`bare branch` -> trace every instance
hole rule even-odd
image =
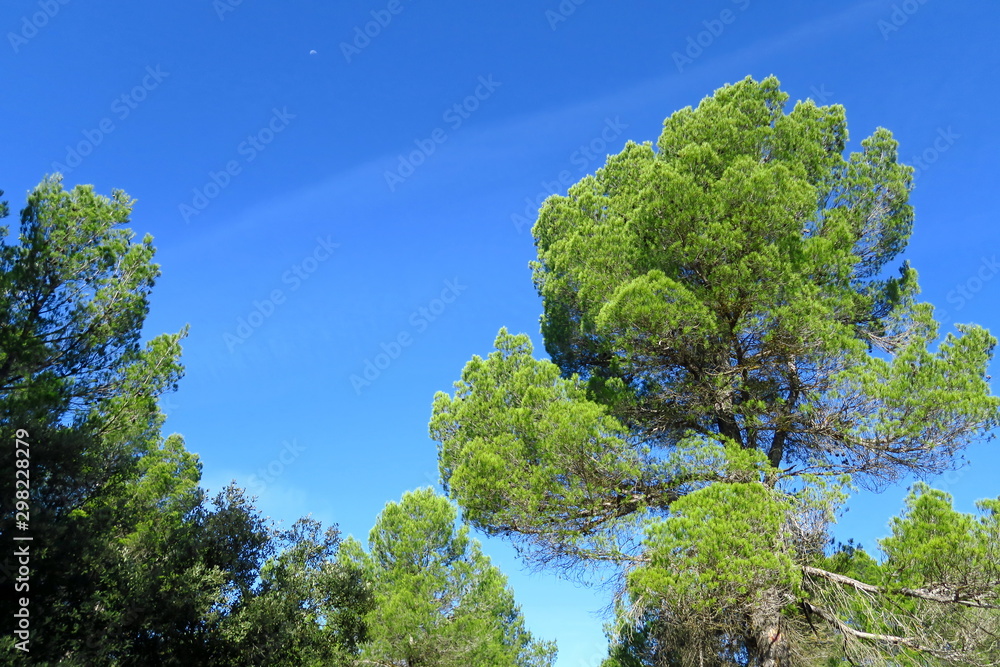
[[[924,652],[935,653],[932,648],[921,645],[916,639],[891,635],[863,632],[851,627],[830,611],[804,601],[804,605],[807,610],[832,624],[842,633],[857,639],[881,642],[899,646],[903,646]]]
[[[804,566],[803,571],[807,574],[818,576],[834,582],[852,587],[860,591],[882,595],[895,594],[946,604],[956,604],[970,607],[986,609],[1000,609],[1000,605],[985,603],[975,599],[961,597],[960,593],[956,591],[952,596],[936,593],[923,589],[900,588],[892,590],[862,582],[852,578],[810,566]]]

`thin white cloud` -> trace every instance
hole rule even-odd
[[[724,52],[722,43],[717,44],[720,56],[707,53],[690,69],[681,73],[676,72],[572,104],[530,112],[487,124],[470,123],[449,134],[447,144],[418,169],[413,181],[436,182],[439,187],[451,187],[447,179],[416,178],[444,169],[449,173],[467,173],[469,168],[485,159],[503,162],[507,159],[532,160],[552,149],[537,141],[540,131],[552,142],[587,141],[607,116],[620,116],[625,123],[641,111],[668,105],[672,108],[699,100],[721,86],[720,72],[730,72],[735,66],[748,71],[779,53],[814,44],[819,39],[863,22],[874,22],[885,4],[879,0],[866,0],[834,14],[814,19],[777,35],[765,35],[750,45],[736,51]],[[273,227],[275,221],[314,216],[316,211],[336,211],[338,219],[369,219],[392,198],[384,179],[385,170],[394,168],[400,155],[413,149],[413,142],[399,146],[396,151],[378,156],[319,181],[253,204],[230,219],[208,227],[192,222],[191,245],[224,244],[234,236]],[[621,140],[655,140],[659,128],[634,127],[625,132]],[[400,191],[420,187],[416,182],[400,185]],[[595,164],[587,169],[592,172],[600,164]]]

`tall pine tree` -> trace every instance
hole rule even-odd
[[[785,113],[787,97],[773,78],[742,81],[668,117],[657,145],[630,143],[593,175],[545,201],[533,230],[538,251],[533,280],[543,300],[542,333],[551,362],[534,360],[529,338],[500,331],[494,354],[468,362],[454,393],[435,396],[430,431],[439,444],[441,478],[471,523],[491,534],[508,536],[537,564],[621,576],[611,665],[733,665],[761,667],[830,664],[995,664],[1000,578],[993,503],[979,519],[955,514],[944,496],[918,487],[887,543],[887,563],[877,564],[858,550],[827,555],[827,529],[849,481],[877,490],[911,475],[931,475],[955,466],[964,448],[997,424],[999,400],[990,394],[985,375],[996,340],[979,326],[959,325],[941,341],[931,305],[918,301],[917,272],[905,262],[891,270],[912,232],[912,168],[899,163],[893,135],[880,127],[848,156],[844,108],[801,102]],[[939,536],[948,556],[920,546],[925,535]]]

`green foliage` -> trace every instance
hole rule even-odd
[[[211,606],[209,589],[222,585],[217,573],[199,565],[197,577],[181,570],[153,572],[131,559],[138,554],[155,556],[152,562],[171,562],[176,531],[201,500],[196,487],[201,468],[176,437],[165,440],[159,434],[163,419],[156,405],[157,396],[175,387],[183,371],[179,363],[181,332],[140,344],[141,327],[148,308],[148,293],[158,272],[149,237],[136,245],[125,225],[133,202],[119,190],[108,200],[84,185],[65,192],[58,176],[43,181],[30,195],[21,215],[19,242],[11,246],[0,237],[0,434],[11,443],[18,428],[27,431],[31,445],[32,533],[34,541],[31,588],[37,640],[32,646],[32,659],[112,660],[149,639],[133,630],[139,618],[153,609],[158,586],[182,586],[174,604],[156,604],[165,617],[185,605]],[[13,513],[8,505],[0,518],[0,531],[7,539],[13,532]],[[1,453],[5,469],[13,469],[13,447]],[[13,497],[13,476],[0,483],[5,497]],[[5,585],[5,609],[13,602]],[[175,560],[178,569],[196,566]],[[149,632],[160,621],[148,621]]]
[[[154,252],[151,236],[135,244],[130,231],[120,227],[128,221],[133,203],[123,191],[115,191],[110,199],[95,194],[91,186],[78,186],[68,193],[62,188],[60,176],[45,179],[30,195],[21,215],[20,243],[8,246],[0,237],[0,271],[3,275],[0,338],[0,391],[7,392],[28,382],[36,392],[59,398],[70,408],[86,409],[97,396],[128,395],[136,401],[141,380],[154,383],[150,391],[175,385],[179,368],[163,369],[154,375],[125,372],[143,356],[138,343],[141,326],[148,309],[148,294],[160,269],[150,261]],[[150,345],[154,348],[165,345],[164,336]]]
[[[120,190],[107,199],[84,185],[65,192],[58,176],[44,180],[28,197],[17,245],[6,245],[7,228],[0,229],[0,436],[10,443],[21,428],[31,445],[31,653],[24,654],[5,641],[6,658],[19,664],[112,665],[193,665],[356,666],[363,648],[370,655],[399,655],[404,631],[412,654],[441,665],[551,665],[555,646],[531,638],[504,578],[467,536],[468,528],[455,529],[456,510],[444,499],[419,491],[388,507],[373,532],[371,557],[350,540],[341,553],[338,531],[305,518],[286,531],[275,531],[233,484],[209,501],[200,485],[202,465],[177,434],[164,437],[157,397],[175,388],[183,372],[180,343],[187,330],[139,344],[151,287],[158,274],[151,237],[136,243],[126,225],[133,202]],[[0,519],[5,558],[4,577],[10,577],[14,512],[6,504]],[[16,604],[11,585],[3,586],[4,617],[9,619]],[[13,475],[2,482],[3,498],[13,497]],[[3,448],[4,467],[14,469],[13,448]]]
[[[768,454],[773,465],[795,461],[837,469],[873,483],[893,480],[908,470],[940,471],[966,442],[996,422],[997,400],[989,397],[982,374],[996,341],[979,327],[961,328],[962,337],[948,337],[937,353],[926,350],[937,334],[928,306],[915,303],[916,273],[905,264],[898,278],[880,278],[883,267],[905,247],[913,217],[907,199],[913,169],[897,163],[896,142],[881,128],[846,160],[841,156],[847,136],[843,108],[800,103],[787,115],[782,111],[787,98],[773,78],[758,83],[748,80],[719,90],[695,109],[685,109],[668,118],[657,146],[630,144],[593,175],[545,202],[534,230],[540,258],[532,265],[545,308],[542,327],[548,352],[565,374],[576,373],[596,387],[614,377],[628,387],[631,400],[617,403],[616,415],[646,439],[668,444],[692,429],[703,434],[719,433]],[[893,355],[891,360],[869,354],[873,347]]]
[[[907,498],[902,516],[892,518],[890,525],[893,534],[879,542],[887,557],[885,568],[895,582],[913,588],[940,586],[966,591],[971,597],[994,598],[1000,596],[1000,499],[981,500],[977,505],[981,512],[979,517],[953,510],[951,495],[922,483],[916,483]]]
[[[357,645],[358,620],[367,599],[357,576],[330,565],[299,564],[296,577],[274,577],[274,572],[295,569],[297,557],[316,539],[310,534],[291,540],[265,573],[261,567],[277,546],[270,529],[238,488],[230,486],[209,501],[200,487],[201,465],[177,434],[164,438],[157,397],[175,388],[183,372],[180,343],[186,330],[139,343],[151,288],[158,273],[149,236],[137,244],[126,227],[133,201],[117,190],[110,199],[96,195],[90,185],[63,190],[59,176],[45,179],[27,198],[17,244],[6,244],[7,228],[0,233],[0,436],[9,443],[21,428],[30,444],[32,571],[29,593],[32,637],[29,655],[8,647],[10,661],[75,665],[316,664],[314,657],[345,656]],[[4,557],[3,616],[10,620],[18,596],[11,585],[15,512],[6,503],[0,518]],[[261,623],[268,602],[284,613],[280,633],[265,637],[247,630],[249,618]],[[0,454],[4,469],[14,470],[14,447],[5,447]],[[3,498],[14,497],[13,474],[0,481]],[[294,614],[301,607],[320,611]]]
[[[619,518],[649,503],[652,496],[661,492],[652,476],[643,478],[641,456],[626,443],[624,428],[601,405],[586,398],[586,390],[576,378],[564,379],[555,364],[531,359],[531,344],[526,336],[512,336],[502,329],[496,341],[497,351],[484,360],[476,356],[466,367],[454,399],[443,393],[436,394],[430,432],[440,443],[440,465],[443,482],[464,508],[467,521],[492,533],[550,533],[549,538],[563,549],[584,549],[603,552],[613,551],[612,540]]]
[[[823,569],[810,573],[810,603],[835,611],[854,631],[892,637],[892,664],[910,666],[939,665],[992,665],[1000,651],[1000,616],[996,612],[1000,598],[1000,557],[995,515],[996,500],[979,501],[979,516],[955,512],[948,494],[917,482],[906,499],[904,512],[889,523],[893,534],[879,542],[887,558],[880,563],[854,544],[843,545],[817,564]],[[872,643],[840,640],[846,657],[858,663],[882,660],[888,651]],[[837,581],[829,573],[846,577]]]
[[[357,541],[349,538],[341,548],[341,561],[359,567],[373,584],[375,605],[366,617],[370,637],[360,657],[375,664],[396,664],[462,667],[473,665],[540,667],[551,665],[555,656],[555,644],[535,640],[525,628],[523,618],[505,578],[481,551],[478,542],[469,538],[467,526],[456,526],[457,514],[454,506],[428,488],[404,494],[400,503],[390,502],[378,518],[369,536],[369,552],[365,552]]]
[[[260,568],[260,588],[254,595],[245,597],[226,620],[224,630],[226,638],[238,647],[236,664],[261,664],[280,666],[321,665],[350,665],[367,635],[363,617],[373,604],[370,586],[359,569],[338,559],[339,532],[333,527],[323,532],[320,523],[311,519],[300,519],[291,529],[279,534],[280,551]]]
[[[691,493],[673,503],[669,520],[654,522],[648,530],[645,545],[649,564],[631,573],[630,584],[640,595],[654,595],[670,601],[671,606],[684,606],[706,613],[721,606],[754,605],[759,591],[774,586],[796,590],[800,576],[791,553],[786,553],[782,533],[790,503],[762,484],[732,484],[718,483]]]
[[[543,204],[533,230],[539,257],[531,266],[543,303],[542,332],[551,361],[535,361],[527,337],[500,332],[494,354],[468,362],[453,395],[436,394],[430,426],[446,488],[476,527],[512,538],[537,563],[576,568],[599,562],[619,565],[625,576],[612,659],[616,664],[811,665],[853,657],[868,665],[906,654],[977,665],[993,625],[958,581],[941,580],[958,611],[920,628],[915,615],[937,601],[898,593],[902,584],[925,585],[931,560],[911,540],[895,537],[897,570],[823,553],[829,529],[850,482],[876,489],[909,475],[933,474],[953,467],[964,448],[1000,423],[1000,399],[991,395],[984,375],[997,341],[981,326],[962,325],[939,342],[932,306],[918,302],[917,273],[905,262],[891,270],[910,236],[912,168],[898,162],[897,141],[881,127],[848,156],[844,108],[799,101],[786,113],[787,97],[773,76],[760,82],[747,78],[667,118],[657,145],[629,143],[599,170]],[[946,554],[935,566],[988,579],[996,556],[976,556],[988,529],[965,520],[941,520]],[[849,585],[835,568],[857,568],[876,578]]]

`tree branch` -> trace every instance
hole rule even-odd
[[[936,593],[923,589],[900,588],[895,590],[891,590],[862,582],[852,578],[810,566],[804,566],[803,571],[807,574],[815,575],[840,584],[853,587],[858,590],[881,595],[896,594],[944,604],[957,604],[976,608],[989,609],[1000,609],[1000,605],[981,602],[974,599],[962,598],[958,592],[951,596]]]
[[[933,649],[920,644],[916,639],[891,635],[863,632],[851,627],[830,611],[804,601],[804,606],[807,610],[829,622],[845,635],[859,639],[882,642],[905,647],[924,652],[935,653]]]

